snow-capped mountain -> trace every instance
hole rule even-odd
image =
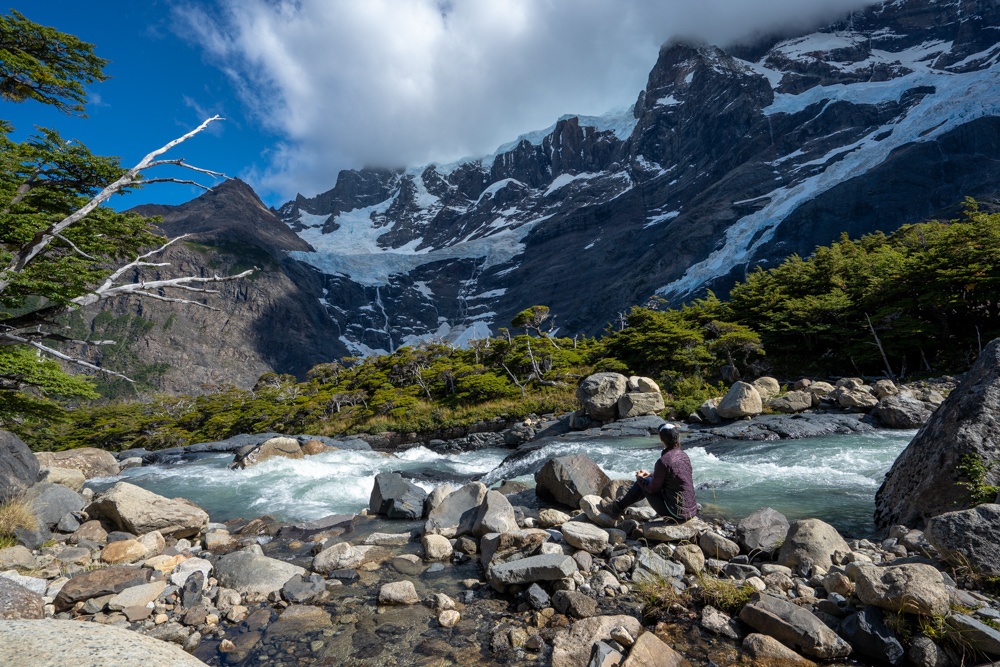
[[[795,252],[806,254],[846,232],[855,235],[926,219],[970,196],[987,197],[1000,190],[1000,4],[994,1],[894,0],[878,5],[811,34],[731,48],[675,43],[663,46],[646,86],[631,109],[599,118],[566,116],[549,128],[523,136],[483,158],[397,171],[368,169],[342,172],[334,189],[310,199],[300,197],[279,209],[281,218],[315,249],[292,255],[324,273],[323,305],[339,325],[341,342],[354,353],[389,350],[420,338],[435,337],[461,342],[507,325],[514,313],[533,304],[549,305],[563,334],[596,333],[630,306],[657,294],[677,303],[712,288],[722,292],[754,266],[772,264]]]

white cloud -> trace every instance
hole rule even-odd
[[[661,43],[680,34],[722,45],[758,32],[817,23],[869,4],[872,0],[656,0],[361,0],[220,0],[217,11],[207,13],[203,6],[181,5],[175,11],[184,28],[231,78],[241,98],[266,127],[285,139],[267,155],[269,163],[249,174],[261,190],[288,198],[298,191],[308,195],[333,187],[338,170],[371,164],[414,165],[487,153],[521,133],[546,126],[566,112],[595,115],[631,104],[642,89]]]

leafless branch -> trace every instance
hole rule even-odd
[[[163,183],[167,182],[181,184],[192,185],[208,191],[213,189],[194,180],[173,178],[167,177],[159,177],[161,178],[147,179],[142,179],[141,184]]]
[[[193,130],[146,155],[140,162],[126,172],[118,179],[104,188],[85,205],[68,216],[38,232],[30,242],[13,254],[4,272],[0,274],[0,293],[3,293],[13,280],[12,274],[20,273],[27,265],[47,248],[55,238],[70,226],[82,220],[111,196],[132,184],[141,181],[139,174],[165,152],[203,131],[209,124],[222,118],[217,115],[206,120]]]
[[[147,169],[159,166],[169,165],[179,166],[194,171],[217,177],[226,177],[224,173],[197,167],[186,163],[181,159],[175,159],[173,160],[160,160],[154,161],[145,166]],[[143,179],[141,182],[146,183],[151,182]]]
[[[54,234],[55,238],[62,241],[68,245],[77,253],[83,257],[89,260],[94,261],[99,261],[92,256],[86,253],[81,250],[71,241],[63,236],[59,234]]]
[[[0,338],[7,339],[15,343],[28,345],[54,357],[85,368],[117,377],[125,380],[130,383],[134,383],[134,381],[123,374],[100,367],[83,360],[64,353],[49,347],[35,340],[14,335],[8,332],[6,333],[0,333]]]

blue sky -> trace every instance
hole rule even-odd
[[[37,125],[55,128],[65,137],[82,141],[95,153],[120,156],[126,166],[217,113],[228,119],[172,151],[171,156],[248,181],[268,204],[276,207],[300,193],[310,197],[333,187],[339,170],[367,166],[416,166],[487,154],[520,134],[547,127],[563,114],[597,115],[629,106],[643,87],[660,45],[676,35],[722,45],[762,32],[817,26],[875,0],[604,0],[137,0],[9,0],[9,5],[35,21],[73,34],[95,45],[97,54],[111,61],[105,70],[113,79],[92,86],[87,119],[72,118],[36,103],[1,103],[3,117],[13,122],[21,139]],[[155,185],[114,203],[118,209],[146,202],[180,203],[200,194],[191,186]]]

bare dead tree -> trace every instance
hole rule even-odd
[[[115,341],[82,341],[69,338],[53,330],[58,327],[54,319],[66,312],[120,296],[134,296],[168,302],[191,305],[217,310],[211,306],[198,300],[166,295],[165,290],[170,289],[199,294],[216,294],[218,290],[206,289],[203,285],[234,280],[251,275],[255,268],[234,275],[205,277],[189,276],[153,281],[123,282],[122,277],[128,272],[146,267],[165,267],[170,263],[145,261],[186,237],[182,236],[174,239],[115,270],[96,288],[63,304],[55,304],[3,320],[0,324],[0,345],[28,345],[43,353],[75,365],[131,381],[127,377],[51,347],[50,341],[88,345],[110,344]],[[142,171],[168,164],[215,177],[223,177],[222,173],[193,166],[180,159],[157,159],[168,151],[203,131],[212,123],[223,119],[217,115],[204,121],[196,128],[150,153],[74,212],[38,231],[31,240],[13,251],[7,265],[0,270],[0,295],[56,240],[63,242],[74,252],[87,259],[97,261],[66,238],[63,232],[82,221],[113,195],[132,185],[166,182],[190,184],[206,190],[212,189],[192,180],[172,178],[143,178]],[[33,177],[17,189],[15,200],[6,209],[20,201],[33,187]]]

